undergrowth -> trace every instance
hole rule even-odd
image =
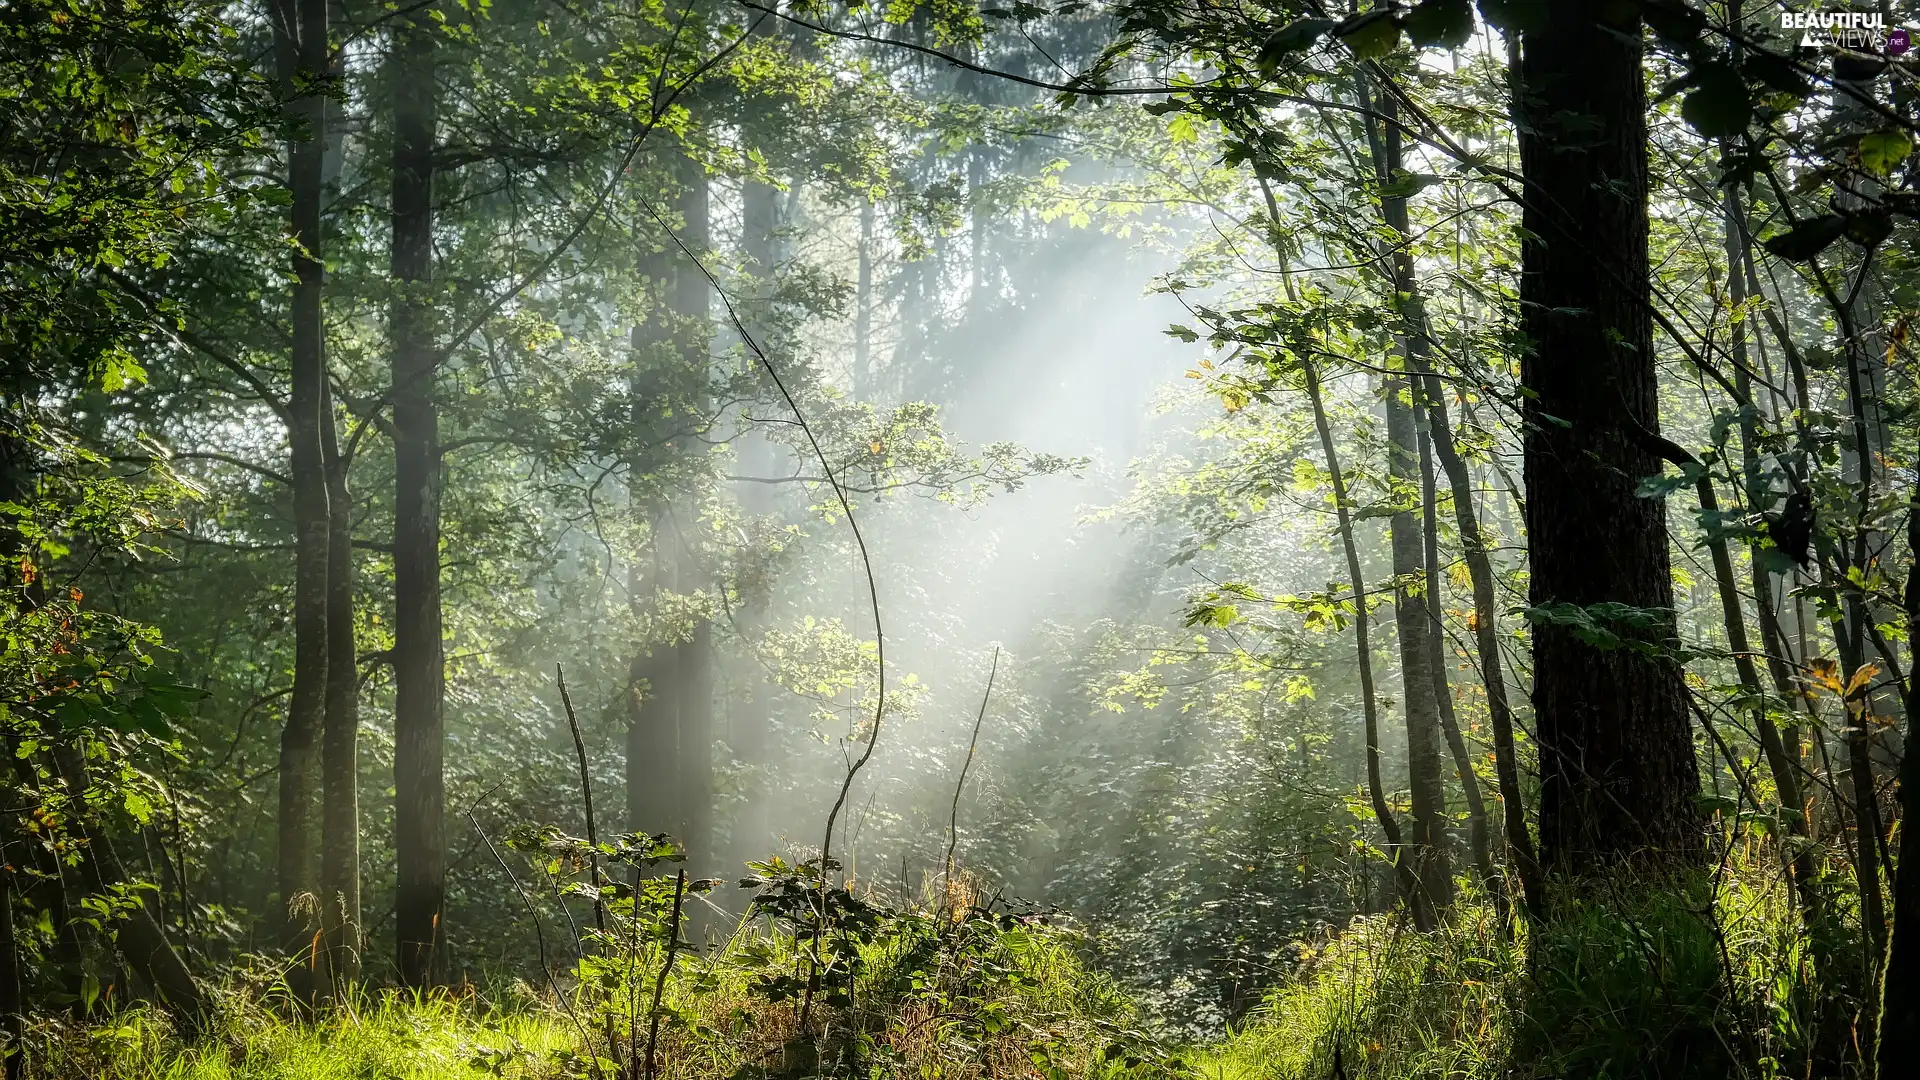
[[[1196,1057],[1197,1071],[1217,1080],[1716,1080],[1853,1076],[1857,995],[1844,946],[1823,971],[1788,887],[1775,870],[1744,865],[1717,876],[1649,888],[1643,881],[1615,889],[1591,882],[1557,889],[1551,916],[1528,936],[1508,937],[1488,905],[1463,906],[1439,932],[1417,933],[1398,915],[1365,916],[1302,954],[1300,967],[1237,1032]]]
[[[29,1076],[113,1080],[461,1080],[497,1076],[544,1080],[622,1080],[653,1058],[657,1080],[743,1080],[824,1076],[932,1080],[1171,1076],[1187,1071],[1176,1055],[1149,1034],[1125,994],[1080,962],[1075,931],[1046,915],[968,903],[888,911],[842,893],[835,917],[818,939],[788,911],[741,924],[711,949],[680,944],[669,966],[665,941],[644,942],[622,954],[588,954],[545,988],[513,983],[484,992],[422,997],[392,993],[345,1003],[306,1022],[281,991],[227,991],[218,1029],[202,1040],[182,1044],[160,1012],[135,1008],[90,1025],[42,1019],[29,1034]],[[793,893],[796,909],[818,893],[802,888]]]
[[[1420,934],[1397,914],[1357,918],[1342,932],[1297,947],[1297,967],[1245,1024],[1209,1046],[1181,1048],[1159,1038],[1116,984],[1084,966],[1078,934],[1045,914],[979,903],[962,887],[901,910],[820,886],[817,871],[762,863],[754,911],[705,948],[644,931],[662,896],[685,902],[684,877],[609,896],[609,931],[584,933],[565,978],[422,998],[390,993],[351,1001],[306,1021],[280,992],[228,988],[220,1025],[207,1039],[183,1045],[158,1013],[136,1009],[90,1023],[42,1019],[30,1035],[32,1076],[113,1080],[479,1080],[619,1080],[648,1073],[660,1080],[1013,1080],[1143,1080],[1148,1077],[1224,1080],[1671,1080],[1849,1076],[1853,1017],[1832,1004],[1858,1001],[1841,944],[1827,972],[1801,926],[1801,912],[1780,875],[1749,866],[1706,879],[1558,889],[1551,919],[1517,938],[1485,902],[1464,902],[1442,930]],[[619,932],[630,934],[626,951],[602,947]]]

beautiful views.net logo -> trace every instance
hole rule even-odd
[[[1864,52],[1883,52],[1889,55],[1902,55],[1911,48],[1913,31],[1903,26],[1888,30],[1884,13],[1849,11],[1792,11],[1780,14],[1780,28],[1800,33],[1799,45],[1803,48],[1833,47]]]

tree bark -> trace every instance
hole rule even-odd
[[[13,813],[0,810],[0,1080],[14,1080],[21,1075],[17,1064],[22,1058],[21,1036],[24,1030],[25,1004],[22,992],[22,962],[14,921],[13,895],[15,887],[15,874],[10,863],[11,849],[17,840]]]
[[[1915,718],[1920,712],[1920,670],[1909,670],[1905,694],[1905,748],[1898,774],[1898,794],[1902,824],[1893,887],[1892,925],[1881,982],[1881,1004],[1876,1045],[1878,1078],[1888,1080],[1904,1075],[1920,1053],[1920,841],[1913,838],[1914,826],[1920,822],[1920,746]],[[1920,580],[1920,468],[1916,472],[1908,497],[1909,562],[1903,600],[1909,643],[1920,643]]]
[[[711,625],[698,617],[687,639],[676,646],[677,771],[680,777],[678,827],[696,868],[718,869],[713,848],[714,742]],[[710,415],[711,285],[701,267],[685,256],[676,264],[673,303],[682,378],[691,412],[696,419]],[[681,240],[697,258],[705,258],[711,244],[710,187],[704,163],[685,157],[679,162],[679,194],[676,207],[684,224]],[[686,591],[705,582],[695,546],[698,514],[684,513],[673,538],[678,588]],[[685,453],[697,454],[697,441]],[[689,511],[696,500],[687,499]]]
[[[1346,489],[1324,404],[1317,368],[1310,359],[1303,359],[1305,383],[1318,434],[1329,471],[1338,530],[1346,558],[1355,602],[1354,623],[1357,665],[1361,691],[1369,798],[1387,845],[1387,853],[1394,866],[1396,884],[1410,903],[1420,887],[1404,849],[1401,831],[1386,798],[1381,768],[1377,706],[1373,675],[1365,580],[1354,535]]]
[[[1424,531],[1414,505],[1397,507],[1389,521],[1390,545],[1395,581],[1395,625],[1401,664],[1401,686],[1407,743],[1412,840],[1409,850],[1417,893],[1408,899],[1416,927],[1432,930],[1452,901],[1452,880],[1447,849],[1445,796],[1440,763],[1440,717],[1435,685],[1433,628],[1425,592],[1427,574]],[[1394,373],[1384,383],[1388,439],[1388,468],[1397,501],[1420,484],[1412,388],[1406,376]]]
[[[444,666],[439,548],[441,475],[431,292],[435,129],[438,115],[433,24],[422,14],[403,21],[396,35],[388,92],[392,95],[393,159],[391,274],[396,292],[390,309],[395,457],[394,592],[396,853],[397,866],[395,922],[399,974],[404,985],[415,988],[434,985],[442,979],[445,849],[443,753]]]
[[[358,697],[359,691],[354,628],[354,584],[351,542],[351,505],[347,483],[348,463],[341,457],[330,408],[321,432],[327,472],[330,517],[327,607],[328,635],[328,674],[322,750],[322,852],[320,885],[322,946],[320,987],[342,993],[360,977],[361,894],[357,773]]]
[[[1524,447],[1532,605],[1570,605],[1533,626],[1534,706],[1541,760],[1541,855],[1550,867],[1579,876],[1627,864],[1694,864],[1706,854],[1694,805],[1698,773],[1679,665],[1667,654],[1675,633],[1664,502],[1638,496],[1638,481],[1661,470],[1647,437],[1658,432],[1657,381],[1649,312],[1646,101],[1638,9],[1610,6],[1602,0],[1567,0],[1543,28],[1521,39],[1520,150],[1525,186],[1519,316],[1528,351],[1523,355]],[[1582,638],[1566,619],[1598,620],[1624,644],[1607,649]]]
[[[873,388],[872,355],[873,276],[876,216],[876,210],[871,198],[862,200],[859,219],[860,229],[857,256],[855,307],[853,396],[856,401],[864,401],[871,395]]]
[[[1438,533],[1437,481],[1433,460],[1431,441],[1423,410],[1419,413],[1423,532],[1425,544],[1425,597],[1430,629],[1429,645],[1434,693],[1441,729],[1453,758],[1466,806],[1469,848],[1476,872],[1494,903],[1503,925],[1509,913],[1503,883],[1493,860],[1490,829],[1480,782],[1454,708],[1446,660],[1445,627]]]
[[[733,699],[727,740],[736,760],[754,772],[750,793],[730,831],[731,864],[760,859],[772,854],[775,837],[771,817],[773,752],[772,690],[764,667],[752,650],[766,627],[772,583],[756,578],[742,581],[735,619],[742,640],[736,670],[743,691]],[[760,269],[760,300],[770,302],[775,292],[773,273],[781,260],[779,191],[767,184],[750,183],[743,197],[743,245],[748,261]],[[779,446],[757,429],[747,429],[734,446],[745,475],[774,477],[782,459]],[[737,489],[741,512],[753,520],[775,512],[774,487],[763,484],[743,484]],[[770,319],[759,343],[773,356],[781,355],[781,346],[771,328],[777,324]],[[747,356],[751,376],[764,393],[773,391],[756,357]],[[864,352],[856,339],[855,396],[858,400]],[[856,304],[864,303],[864,296],[856,294]]]
[[[294,242],[288,430],[295,540],[294,602],[295,667],[288,716],[280,742],[277,881],[283,917],[280,944],[291,953],[309,947],[310,900],[316,892],[315,811],[318,800],[317,743],[324,721],[328,659],[327,599],[329,507],[321,433],[326,396],[324,300],[323,163],[328,99],[318,92],[294,99],[296,86],[320,86],[329,69],[328,12],[326,0],[278,0],[275,24],[279,77],[297,128],[288,148],[288,185],[292,195],[291,230]]]

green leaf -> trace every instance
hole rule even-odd
[[[1347,18],[1331,32],[1361,60],[1379,59],[1390,54],[1399,45],[1401,30],[1394,13],[1388,9],[1378,9]]]
[[[1479,9],[1486,22],[1506,32],[1528,33],[1543,30],[1549,21],[1550,11],[1547,0],[1478,0]]]
[[[1732,66],[1717,60],[1695,67],[1691,77],[1694,88],[1684,99],[1681,110],[1683,118],[1701,134],[1709,138],[1733,137],[1744,132],[1751,117],[1752,102],[1745,80]]]
[[[1408,37],[1415,45],[1425,47],[1458,48],[1471,37],[1474,25],[1472,4],[1467,0],[1422,0],[1403,18],[1402,25]]]
[[[1847,218],[1837,214],[1828,214],[1802,222],[1787,232],[1765,239],[1761,244],[1769,253],[1792,262],[1804,262],[1812,259],[1841,237],[1847,231]]]
[[[1289,55],[1309,49],[1324,35],[1336,25],[1333,20],[1320,18],[1301,18],[1288,23],[1270,35],[1258,53],[1257,64],[1262,73],[1271,75]]]
[[[1434,183],[1438,182],[1441,178],[1432,174],[1412,173],[1402,170],[1391,180],[1380,185],[1379,192],[1382,198],[1408,198]]]
[[[1878,176],[1885,176],[1913,153],[1913,143],[1907,132],[1896,130],[1869,133],[1862,136],[1858,148],[1861,167]]]

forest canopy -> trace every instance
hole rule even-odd
[[[1909,329],[1920,312],[1920,6],[1621,0],[854,2],[813,0],[0,0],[0,1076],[18,1077],[1190,1078],[1906,1077],[1920,1048],[1920,764],[1905,753],[1920,704],[1920,374]]]

